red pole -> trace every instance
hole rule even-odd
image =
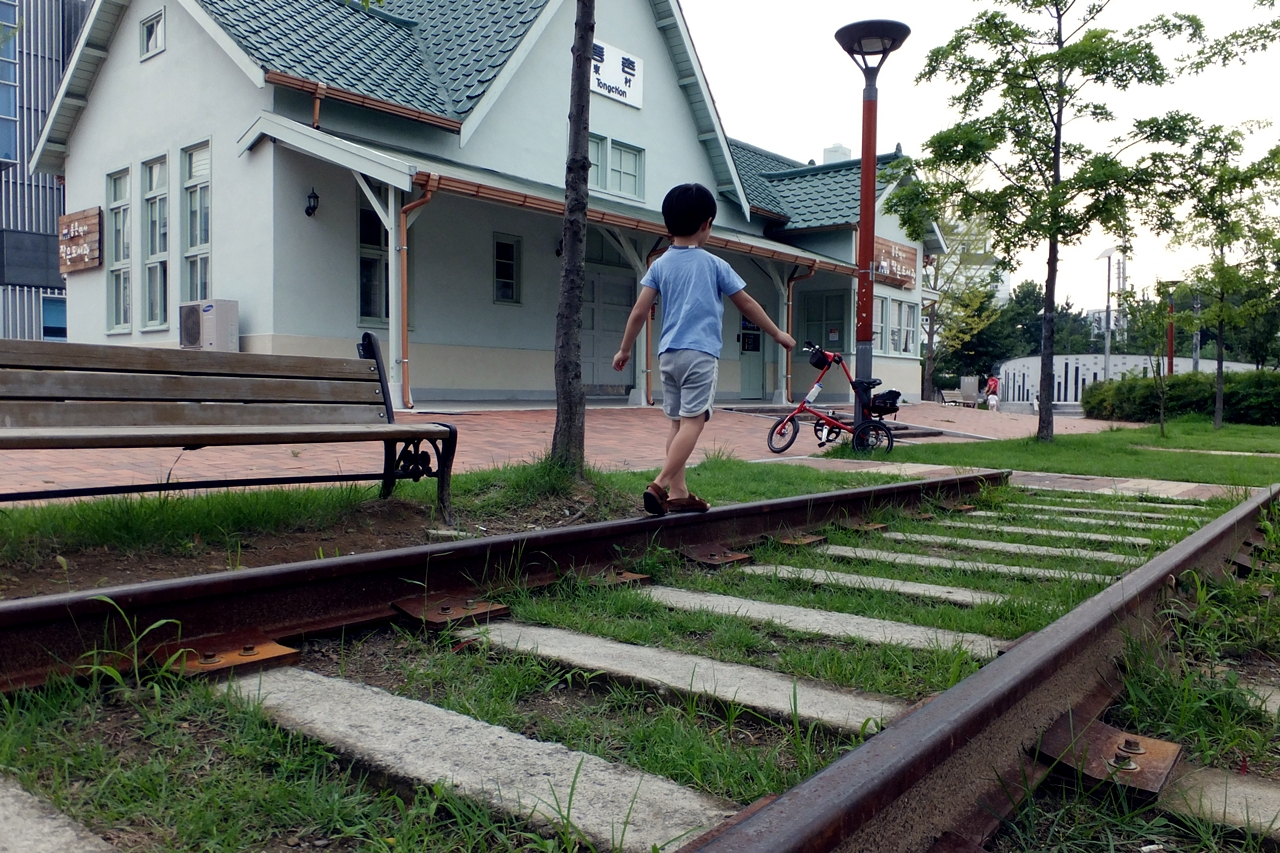
[[[855,377],[861,379],[872,378],[872,315],[874,300],[872,269],[874,253],[877,162],[876,149],[878,93],[876,87],[876,68],[865,69],[866,85],[864,91],[857,262],[858,272],[855,311]]]

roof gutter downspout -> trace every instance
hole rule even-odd
[[[804,274],[798,274],[799,267],[788,277],[786,285],[786,305],[788,332],[794,338],[793,330],[795,326],[793,308],[793,300],[794,284],[812,277],[817,273],[817,266],[812,264]],[[786,401],[789,405],[793,401],[792,390],[792,369],[793,353],[789,350],[786,356],[786,373],[785,377]]]
[[[652,378],[652,354],[653,350],[652,333],[652,324],[656,314],[656,308],[652,305],[645,323],[645,328],[644,332],[646,340],[645,355],[645,389],[647,405],[654,406]],[[661,246],[660,238],[646,257],[646,269],[650,268],[654,261],[666,251],[669,246]]]
[[[409,371],[409,341],[408,294],[409,285],[407,267],[409,218],[408,214],[431,201],[435,192],[439,185],[439,174],[427,174],[423,196],[402,206],[400,213],[398,250],[401,254],[400,271],[400,299],[403,309],[400,313],[401,329],[401,388],[403,407],[411,410],[415,406],[411,394]]]

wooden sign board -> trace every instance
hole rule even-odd
[[[917,248],[895,242],[876,236],[873,254],[874,281],[900,286],[905,289],[914,289],[917,281]]]
[[[100,267],[102,263],[101,254],[101,234],[102,212],[100,207],[95,207],[59,217],[59,247],[60,273],[70,273]]]

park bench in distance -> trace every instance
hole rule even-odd
[[[456,445],[456,428],[438,423],[396,424],[378,340],[367,332],[358,347],[360,358],[347,359],[6,340],[0,340],[0,450],[177,447],[188,449],[249,445],[381,441],[384,445],[384,464],[381,473],[298,476],[175,482],[0,493],[0,502],[140,492],[381,480],[381,497],[389,497],[398,479],[436,478],[439,508],[445,523],[451,523],[450,476]]]
[[[940,393],[945,405],[955,405],[967,407],[976,407],[976,400],[972,399],[966,399],[962,392],[958,390],[941,390]]]

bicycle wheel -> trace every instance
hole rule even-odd
[[[856,451],[869,453],[878,449],[882,449],[887,453],[892,450],[894,442],[893,434],[881,421],[871,420],[860,425],[854,433],[852,443]]]
[[[792,446],[798,435],[799,427],[796,418],[792,415],[787,415],[776,421],[770,429],[768,437],[768,448],[775,453],[783,453]]]

